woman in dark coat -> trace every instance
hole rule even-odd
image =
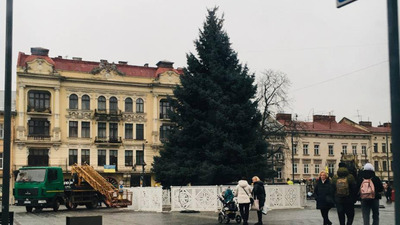
[[[257,225],[262,225],[262,213],[263,207],[265,203],[265,199],[266,195],[264,186],[263,182],[261,182],[259,177],[255,176],[252,178],[253,186],[254,184],[252,194],[254,199],[258,199],[259,201],[259,210],[257,211],[258,221],[256,224]]]
[[[318,180],[314,190],[314,194],[316,198],[316,209],[320,209],[322,217],[323,217],[323,224],[326,225],[330,225],[333,223],[329,220],[328,215],[329,211],[333,206],[334,199],[333,194],[333,189],[330,181],[325,171],[321,171],[319,175],[319,180]]]

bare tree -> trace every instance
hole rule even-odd
[[[274,133],[282,129],[280,128],[276,130],[276,126],[270,126],[276,124],[270,124],[275,120],[271,120],[273,115],[282,110],[288,103],[288,89],[291,85],[290,81],[285,73],[269,69],[264,71],[258,81],[258,105],[261,112],[262,116],[261,126],[264,131],[267,131],[266,135],[268,136],[269,132],[273,132]]]
[[[269,69],[264,71],[257,81],[258,91],[257,95],[258,107],[261,113],[262,118],[261,123],[261,133],[264,139],[268,144],[267,156],[266,156],[269,167],[269,177],[272,178],[276,177],[275,167],[283,165],[284,161],[283,153],[286,145],[285,141],[287,133],[284,125],[275,120],[275,114],[283,109],[288,103],[288,89],[290,86],[290,81],[285,73]]]

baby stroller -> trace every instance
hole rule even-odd
[[[238,209],[237,204],[233,199],[227,202],[225,200],[223,196],[218,195],[218,199],[222,202],[223,205],[219,212],[218,217],[218,221],[219,223],[223,223],[223,222],[227,224],[231,221],[229,220],[234,220],[237,222],[236,223],[240,224],[242,219],[240,215],[239,213],[238,215]]]

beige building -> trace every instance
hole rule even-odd
[[[59,166],[68,174],[72,164],[88,163],[114,183],[124,181],[125,185],[138,186],[142,175],[146,186],[155,184],[154,176],[151,172],[153,157],[159,153],[162,138],[167,134],[170,125],[167,112],[170,108],[166,97],[173,95],[172,90],[179,82],[179,77],[182,73],[182,69],[173,69],[173,62],[163,61],[158,62],[156,67],[129,65],[125,62],[121,61],[116,64],[102,60],[98,62],[84,61],[80,58],[64,59],[60,56],[52,58],[48,56],[48,50],[41,48],[31,48],[31,55],[19,53],[17,67],[16,131],[14,149],[14,170],[24,166]]]
[[[295,180],[318,178],[319,172],[327,169],[330,175],[336,174],[342,155],[357,159],[358,167],[364,165],[366,161],[380,160],[377,167],[377,175],[380,175],[380,163],[382,162],[383,156],[375,154],[372,151],[374,145],[382,146],[383,140],[382,134],[372,131],[375,129],[369,129],[344,117],[340,122],[336,122],[335,116],[318,115],[314,115],[312,122],[293,121],[290,114],[277,114],[276,120],[286,127],[287,136],[285,142],[286,149],[283,152],[284,164],[274,168],[278,173],[278,182],[283,182],[288,178],[292,179],[293,171]],[[380,140],[379,142],[374,140]]]
[[[393,180],[392,161],[393,163],[392,150],[391,127],[391,123],[385,123],[376,127],[372,126],[372,122],[368,121],[360,121],[358,124],[350,120],[346,120],[347,123],[357,127],[365,130],[369,132],[371,136],[370,142],[367,151],[367,156],[365,159],[369,161],[374,166],[377,177],[378,176],[383,180]],[[365,162],[365,160],[362,161]]]

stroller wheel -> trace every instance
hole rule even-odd
[[[221,223],[224,221],[224,215],[223,215],[220,213],[219,212],[218,218],[218,222]]]
[[[236,223],[240,224],[241,223],[242,217],[239,215],[238,214],[235,218]]]

